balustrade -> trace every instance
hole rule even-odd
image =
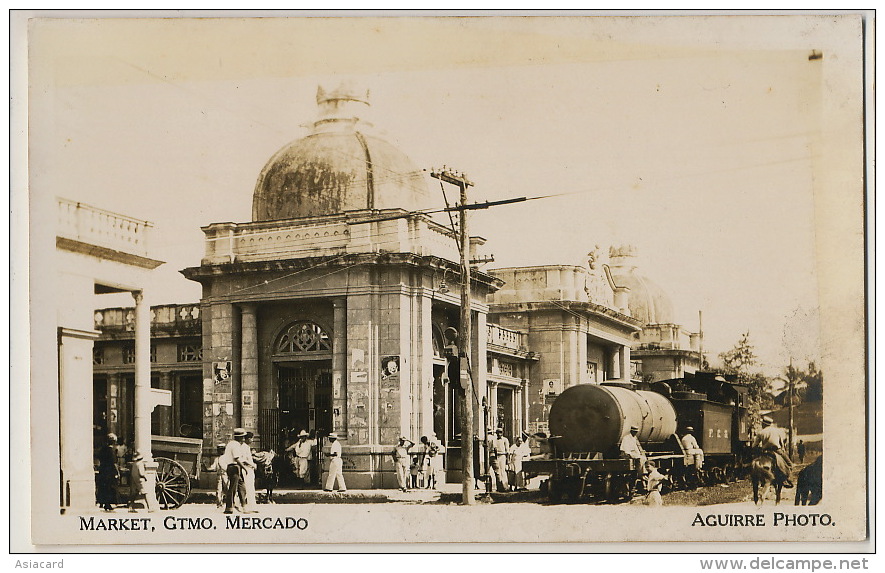
[[[152,227],[150,223],[66,199],[57,198],[58,214],[58,236],[119,251],[146,256],[148,249],[148,236]]]
[[[524,334],[518,331],[505,328],[495,324],[487,324],[487,340],[489,344],[494,344],[500,346],[517,350],[525,348]]]

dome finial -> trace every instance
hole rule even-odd
[[[353,80],[341,80],[335,88],[329,89],[318,85],[316,100],[319,108],[319,116],[314,125],[314,132],[350,130],[358,123],[369,128],[370,124],[364,122],[369,106],[369,90],[365,88],[359,88]]]
[[[318,86],[316,99],[319,106],[326,102],[337,100],[361,102],[370,106],[370,93],[369,88],[359,87],[355,81],[351,80],[341,80],[335,88],[328,89],[321,85]]]

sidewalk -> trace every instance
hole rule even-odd
[[[434,490],[418,489],[403,492],[397,489],[379,489],[363,490],[349,489],[344,492],[330,492],[314,489],[275,489],[273,495],[273,501],[278,504],[343,503],[347,504],[360,503],[374,503],[437,504],[460,503],[462,496],[462,483],[447,483]],[[485,503],[518,502],[532,502],[544,499],[538,489],[526,491],[501,493],[495,492],[486,497],[484,490],[475,490],[476,497]],[[215,504],[215,489],[193,489],[187,503],[192,504]],[[265,491],[259,490],[259,499],[263,500]]]

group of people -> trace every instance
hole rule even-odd
[[[405,436],[400,436],[397,444],[391,453],[393,460],[399,489],[404,492],[410,489],[435,489],[444,479],[444,456],[446,448],[436,437],[434,433],[430,437],[422,436],[417,444]]]
[[[221,454],[217,459],[215,468],[218,472],[217,493],[218,505],[224,504],[224,514],[232,514],[235,508],[244,513],[257,513],[257,508],[255,484],[255,472],[257,465],[254,458],[251,444],[254,434],[242,428],[235,428],[231,440],[224,445]]]
[[[792,463],[787,452],[787,439],[783,430],[775,425],[772,417],[764,416],[761,422],[763,427],[756,433],[752,446],[754,451],[766,453],[774,460],[776,477],[782,481],[784,487],[789,488],[794,487],[790,479]],[[642,478],[647,494],[646,505],[662,505],[660,492],[664,482],[669,479],[664,470],[657,468],[655,463],[649,460],[638,438],[639,426],[632,425],[629,433],[622,438],[620,445],[621,457],[638,460],[642,473]],[[696,487],[699,473],[704,463],[704,453],[693,434],[694,430],[693,426],[687,426],[680,440],[684,454],[684,466],[690,487]],[[805,446],[800,440],[800,458],[804,458]]]
[[[113,433],[108,433],[105,442],[97,451],[96,490],[96,500],[100,508],[107,512],[114,511],[115,505],[120,504],[119,487],[124,470],[128,468],[129,480],[129,488],[128,505],[130,512],[137,512],[136,505],[140,500],[149,511],[153,511],[155,507],[149,502],[150,494],[146,486],[147,480],[144,458],[141,453],[118,442],[117,436]]]
[[[620,445],[621,458],[638,460],[641,474],[641,480],[646,492],[645,504],[651,506],[659,506],[663,504],[661,493],[665,482],[669,481],[671,477],[664,468],[658,468],[654,462],[650,461],[638,438],[639,426],[631,425],[629,433],[622,438]],[[686,426],[680,440],[684,456],[683,463],[688,483],[695,488],[698,481],[698,475],[704,464],[704,453],[693,434],[694,430],[693,426]]]
[[[489,450],[491,470],[490,477],[492,490],[503,491],[527,490],[522,466],[523,461],[531,456],[531,450],[529,445],[521,436],[517,436],[512,445],[503,434],[503,428],[497,427],[493,435],[489,435],[487,442]]]

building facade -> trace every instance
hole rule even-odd
[[[640,280],[619,251],[611,250],[611,265],[598,247],[589,253],[587,266],[554,265],[471,271],[472,324],[470,365],[475,436],[462,435],[459,390],[448,366],[451,347],[464,338],[459,324],[460,298],[454,286],[462,281],[455,231],[421,212],[434,204],[422,171],[360,118],[368,109],[368,93],[346,86],[317,92],[318,117],[308,135],[281,148],[260,172],[253,194],[253,221],[215,223],[204,227],[205,249],[200,265],[181,270],[184,276],[203,285],[200,303],[156,306],[152,310],[151,382],[154,387],[172,392],[172,407],[157,407],[150,424],[155,434],[202,438],[207,458],[239,425],[254,433],[256,447],[282,451],[302,429],[321,439],[335,431],[342,444],[346,482],[352,488],[396,487],[389,453],[399,437],[434,437],[444,445],[447,480],[456,482],[462,478],[461,444],[499,426],[511,440],[525,431],[545,431],[550,404],[566,388],[581,383],[630,382],[638,378],[637,355],[663,373],[648,345],[669,332],[649,308],[665,316],[669,299],[662,295],[648,300],[650,281]],[[93,356],[96,431],[114,431],[127,440],[133,433],[132,309],[104,308],[94,312],[94,327],[100,334]],[[471,242],[471,260],[485,241],[477,236]]]

